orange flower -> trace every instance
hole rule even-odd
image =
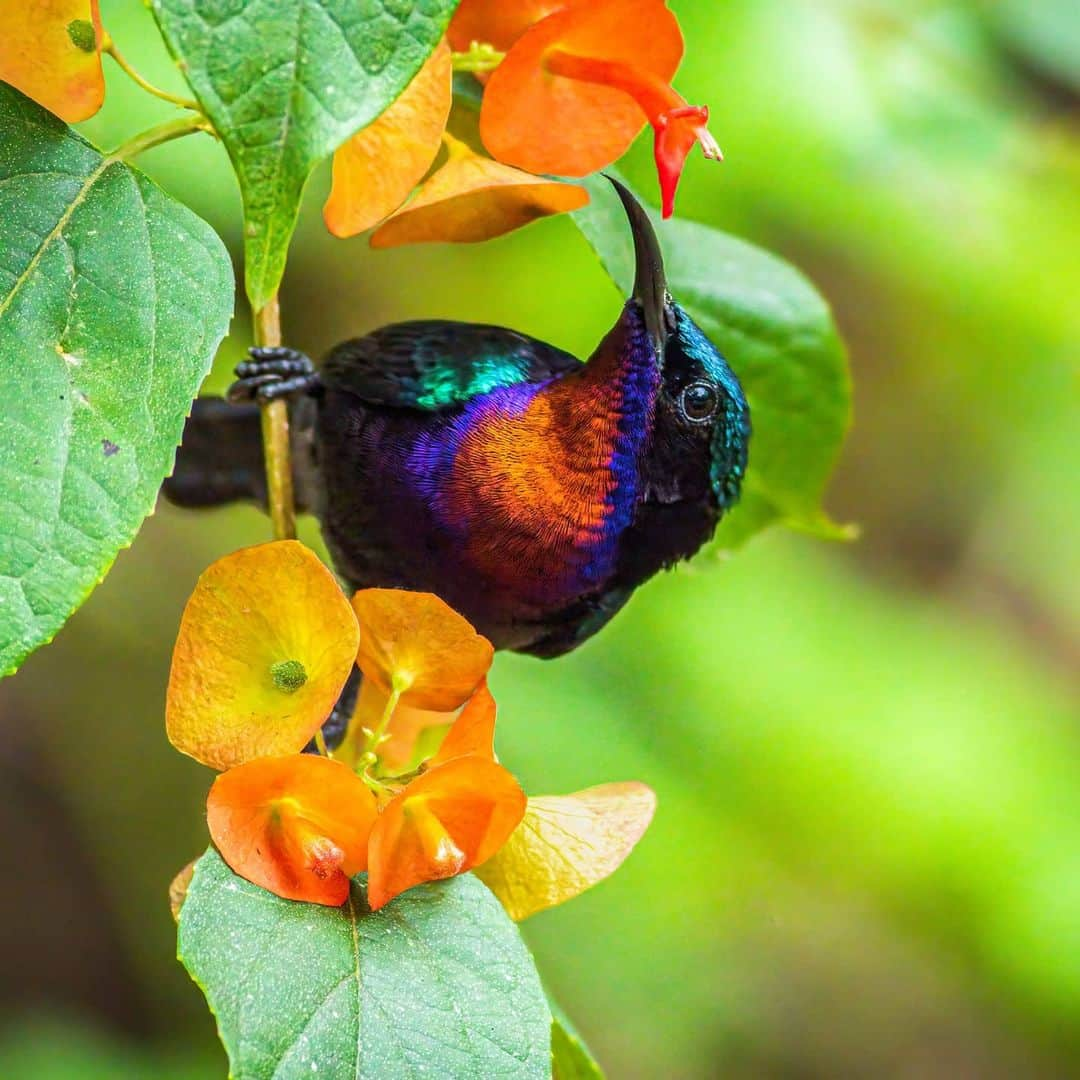
[[[324,208],[324,220],[330,232],[339,237],[353,236],[372,227],[401,205],[432,164],[440,148],[441,138],[452,103],[452,70],[450,49],[443,40],[400,96],[382,115],[340,147],[334,154],[332,189]]]
[[[465,755],[436,766],[409,783],[381,811],[372,830],[369,847],[368,902],[374,911],[402,892],[418,884],[460,874],[490,858],[503,845],[520,822],[526,807],[526,796],[507,769],[479,755]]]
[[[366,868],[368,840],[376,814],[375,798],[364,782],[342,763],[321,757],[297,754],[283,757],[257,759],[221,774],[212,786],[207,803],[207,818],[211,837],[226,862],[239,875],[281,897],[333,906],[342,905],[348,894],[348,878]]]
[[[708,109],[690,105],[669,85],[684,51],[678,22],[662,0],[595,0],[575,3],[538,21],[518,39],[488,81],[481,110],[480,131],[486,148],[500,160],[532,172],[581,176],[605,167],[623,154],[647,120],[653,126],[655,158],[661,186],[664,217],[670,216],[679,178],[688,152],[697,141],[707,157],[719,160],[721,151],[707,129]]]
[[[372,832],[369,847],[369,904],[374,911],[405,890],[423,882],[437,880],[465,872],[492,857],[518,826],[526,807],[526,796],[511,774],[496,762],[493,747],[495,703],[485,684],[481,686],[454,723],[426,770],[383,806]]]
[[[338,698],[355,658],[360,635],[356,618],[332,574],[307,547],[295,541],[280,541],[243,549],[216,561],[202,574],[184,612],[173,656],[166,703],[166,731],[175,748],[214,768],[225,769],[257,757],[300,751],[323,723]]]
[[[12,85],[70,124],[84,120],[97,113],[102,104],[105,90],[100,54],[103,34],[97,0],[8,0],[0,6],[0,79]]]

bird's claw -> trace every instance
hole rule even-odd
[[[249,350],[250,359],[239,363],[235,369],[236,381],[228,388],[226,399],[234,403],[254,400],[259,404],[303,394],[310,394],[319,384],[319,377],[309,357],[293,348],[256,346]]]

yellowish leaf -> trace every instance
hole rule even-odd
[[[524,819],[504,846],[475,872],[496,895],[515,922],[571,899],[616,871],[648,827],[656,806],[655,794],[647,786],[636,781],[600,785],[570,795],[529,798]]]
[[[371,247],[382,248],[422,242],[478,242],[502,235],[541,217],[579,209],[589,201],[589,195],[583,187],[533,175],[477,154],[458,140],[445,136],[451,152],[448,161],[423,184],[413,199],[381,225],[371,236]]]

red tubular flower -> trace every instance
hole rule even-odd
[[[698,142],[707,157],[720,160],[720,149],[707,130],[708,109],[690,105],[669,85],[683,53],[683,39],[676,20],[662,0],[597,0],[568,6],[536,22],[515,43],[487,83],[479,128],[486,147],[496,158],[532,172],[579,176],[601,169],[623,154],[647,120],[655,132],[655,157],[661,185],[664,217],[671,216],[677,184],[688,152]]]
[[[709,112],[707,106],[690,106],[682,96],[664,81],[651,73],[624,63],[580,56],[559,49],[548,54],[545,63],[547,71],[556,75],[618,88],[634,98],[646,115],[654,130],[654,155],[661,187],[663,218],[670,217],[673,211],[675,193],[688,153],[699,142],[707,159],[722,160],[721,149],[707,128]]]

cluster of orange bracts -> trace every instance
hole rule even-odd
[[[399,786],[389,783],[378,795],[344,762],[307,753],[256,759],[228,770],[216,779],[208,797],[207,814],[211,838],[235,872],[281,896],[332,905],[345,902],[349,876],[368,870],[368,903],[374,911],[414,884],[454,876],[487,861],[506,842],[525,814],[526,796],[509,772],[496,763],[492,747],[496,706],[489,692],[482,686],[451,728],[437,754],[427,762],[423,772]]]
[[[476,868],[516,918],[567,899],[614,871],[643,833],[654,810],[653,794],[641,784],[610,784],[573,795],[528,800],[515,779],[496,759],[493,747],[496,706],[485,680],[493,658],[491,644],[431,593],[367,589],[348,600],[315,554],[296,541],[280,541],[238,551],[212,565],[201,577],[183,615],[170,676],[165,723],[176,748],[221,771],[208,794],[207,815],[211,838],[234,872],[284,898],[340,906],[349,895],[349,877],[367,870],[369,905],[374,911],[408,888]],[[363,689],[344,740],[333,755],[303,753],[337,700],[355,662],[363,673]]]
[[[654,151],[665,218],[672,213],[676,188],[689,151],[698,143],[708,159],[720,160],[720,149],[707,129],[708,108],[690,105],[669,85],[683,54],[683,39],[676,19],[663,0],[527,0],[511,5],[502,0],[462,0],[448,28],[447,37],[392,107],[336,151],[332,190],[323,212],[328,228],[338,236],[352,236],[382,222],[370,239],[376,248],[421,241],[478,241],[502,234],[539,216],[575,209],[589,200],[583,188],[548,179],[547,175],[581,177],[610,165],[626,151],[647,121],[654,130]],[[454,60],[475,55],[490,58],[490,70],[476,73],[485,83],[478,135],[490,158],[445,131],[451,110]],[[423,181],[444,143],[448,149],[445,164]]]

